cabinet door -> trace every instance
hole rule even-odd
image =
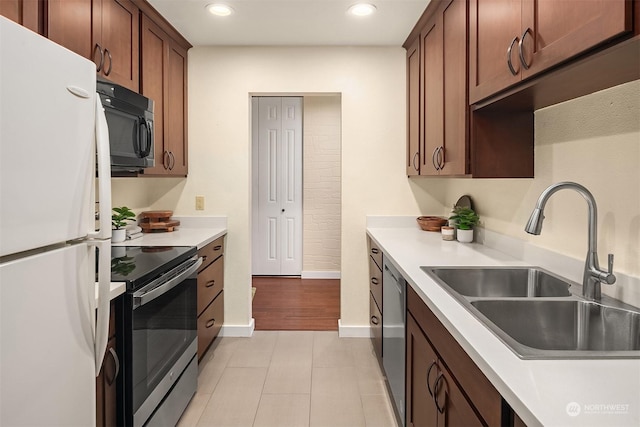
[[[99,50],[95,48],[92,31],[92,0],[48,0],[47,5],[47,37],[53,41],[63,46],[85,58],[92,59],[98,66],[101,61],[101,56]]]
[[[454,0],[444,8],[439,18],[442,26],[442,46],[444,76],[443,83],[443,98],[444,126],[442,138],[443,142],[442,163],[441,175],[463,175],[468,173],[468,107],[467,48],[467,2],[463,0]]]
[[[420,171],[420,49],[420,39],[419,36],[407,51],[407,156],[406,167],[408,176],[419,175]]]
[[[220,257],[205,269],[198,273],[197,280],[197,310],[198,316],[223,289],[224,277],[224,257]]]
[[[421,427],[437,425],[438,412],[433,399],[433,387],[439,371],[437,355],[410,313],[407,317],[406,390],[406,418],[407,426]]]
[[[200,360],[210,345],[218,334],[224,322],[224,292],[223,290],[197,319],[198,359]]]
[[[632,30],[632,2],[624,0],[553,0],[523,0],[522,25],[520,37],[523,41],[523,56],[530,68],[523,67],[522,76],[526,78],[557,64],[603,42]]]
[[[155,166],[144,171],[145,175],[152,175],[165,174],[168,167],[168,156],[165,152],[164,143],[164,113],[165,107],[166,61],[168,46],[168,35],[162,30],[144,14],[141,21],[141,93],[154,101],[154,146]]]
[[[420,175],[437,175],[439,171],[436,167],[442,144],[443,126],[443,92],[442,33],[437,18],[428,23],[420,34],[422,75],[421,104],[423,108],[421,114],[422,150],[420,170]]]
[[[141,51],[142,59],[141,82],[141,93],[155,101],[154,109],[155,127],[154,134],[155,166],[144,171],[144,175],[161,175],[186,176],[188,171],[187,160],[187,51],[172,40],[167,33],[143,14],[142,21]]]
[[[0,15],[12,20],[30,29],[35,32],[42,33],[41,16],[42,12],[41,8],[42,4],[41,0],[0,0]]]
[[[93,29],[95,42],[100,43],[105,51],[105,61],[102,71],[103,75],[110,80],[137,92],[139,87],[139,9],[129,0],[94,0],[94,24]]]
[[[96,380],[96,398],[97,402],[96,415],[96,425],[99,427],[104,426],[108,427],[118,425],[117,420],[117,380],[120,370],[120,364],[116,350],[116,340],[115,337],[108,341],[105,357],[100,373]]]
[[[167,85],[167,100],[165,120],[166,125],[165,142],[170,159],[169,174],[176,176],[186,176],[188,171],[187,160],[187,51],[169,39]]]
[[[469,98],[470,104],[476,102],[520,81],[521,77],[521,69],[518,56],[518,39],[521,34],[521,0],[470,0],[469,27]],[[507,51],[512,46],[510,59],[514,69],[514,73],[509,69]]]
[[[382,363],[383,350],[382,331],[382,314],[371,292],[369,295],[370,299],[370,325],[372,338],[372,345],[377,356],[379,363]]]

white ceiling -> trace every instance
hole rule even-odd
[[[331,45],[400,46],[404,41],[431,0],[368,0],[377,7],[377,13],[368,17],[357,17],[346,14],[347,9],[359,0],[148,0],[193,46],[212,45]],[[214,2],[227,4],[234,9],[234,13],[226,18],[214,16],[205,9],[206,5]]]

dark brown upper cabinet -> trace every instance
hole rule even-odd
[[[470,0],[470,44],[469,95],[471,103],[478,102],[537,74],[547,70],[609,40],[632,31],[632,2],[627,0],[593,1],[589,0]]]

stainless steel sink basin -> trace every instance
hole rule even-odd
[[[640,313],[580,300],[476,300],[469,303],[490,322],[485,322],[493,331],[519,355],[525,358],[590,357],[640,357]]]
[[[525,359],[640,358],[640,310],[608,297],[603,296],[600,304],[583,299],[581,286],[538,267],[425,267],[421,269],[458,301],[520,357]]]
[[[572,295],[569,290],[571,283],[542,269],[533,267],[497,268],[460,267],[452,268],[439,268],[421,267],[424,271],[445,287],[461,295],[471,297],[487,297],[492,298],[515,297],[564,297]]]

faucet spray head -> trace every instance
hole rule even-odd
[[[525,228],[525,231],[530,234],[536,235],[540,235],[542,228],[542,224],[544,217],[542,209],[536,207],[533,211],[529,219]]]

